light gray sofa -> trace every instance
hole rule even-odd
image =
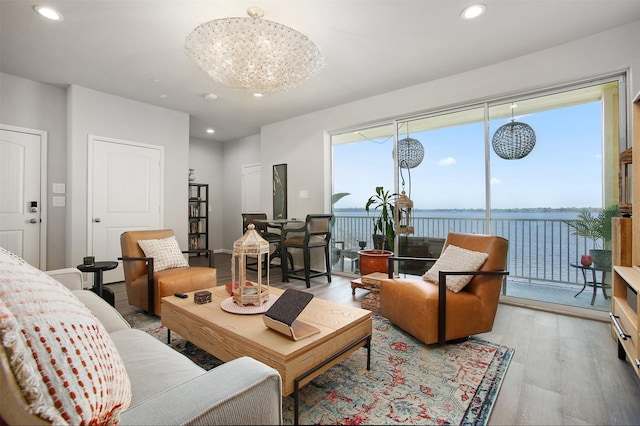
[[[74,268],[47,272],[71,290],[94,314],[102,323],[110,335],[123,361],[131,383],[132,401],[128,409],[120,414],[120,424],[172,425],[183,424],[282,424],[282,402],[281,379],[277,371],[266,365],[249,357],[243,357],[206,371],[162,342],[142,331],[133,329],[117,311],[91,291],[82,290],[82,273]],[[41,418],[29,413],[26,403],[8,365],[4,347],[0,355],[0,416],[7,424],[46,424]]]

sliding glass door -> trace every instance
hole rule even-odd
[[[592,287],[579,293],[584,285],[583,269],[576,267],[582,255],[593,247],[593,241],[574,235],[571,223],[586,209],[596,214],[599,209],[618,201],[618,153],[625,149],[626,137],[624,101],[620,99],[621,77],[555,90],[397,120],[388,124],[333,134],[333,171],[334,193],[347,194],[334,204],[335,219],[334,236],[346,250],[342,255],[336,251],[337,270],[357,274],[355,256],[348,251],[364,241],[371,246],[371,220],[364,211],[365,200],[373,194],[376,186],[383,186],[396,192],[405,191],[414,202],[414,234],[397,238],[396,253],[400,255],[439,255],[444,240],[449,232],[489,233],[503,236],[510,240],[509,265],[510,274],[503,290],[504,297],[608,311],[610,303],[599,290],[592,306]],[[528,151],[515,153],[514,140]],[[605,293],[608,279],[605,274]],[[597,281],[603,278],[599,271]]]

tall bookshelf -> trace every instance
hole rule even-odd
[[[209,206],[209,185],[189,182],[189,188],[188,211],[188,242],[189,250],[208,250],[208,244],[209,222],[208,218]]]
[[[633,136],[632,143],[632,176],[630,180],[633,184],[632,207],[631,218],[615,218],[613,222],[613,277],[612,311],[611,315],[612,325],[612,333],[616,338],[618,346],[618,358],[627,360],[632,364],[634,372],[640,377],[640,318],[638,309],[640,305],[640,186],[637,178],[640,174],[640,94],[638,94],[632,105]]]

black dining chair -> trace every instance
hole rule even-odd
[[[331,225],[333,215],[329,214],[309,214],[306,218],[304,226],[299,228],[287,228],[284,243],[284,250],[288,255],[290,249],[297,249],[302,251],[304,262],[303,268],[296,269],[293,267],[288,271],[284,279],[292,278],[306,281],[306,287],[310,288],[310,278],[326,275],[330,284],[331,280],[331,266],[330,255]],[[325,265],[325,271],[311,269],[311,251],[314,249],[322,249],[324,253]]]
[[[267,217],[266,213],[242,213],[243,223],[243,234],[246,233],[249,224],[254,224],[256,230],[270,245],[275,244],[275,251],[269,255],[265,255],[264,268],[271,267],[272,260],[276,257],[280,257],[281,247],[280,248],[281,236],[280,234],[268,231]],[[247,269],[257,271],[256,263],[247,264]],[[293,268],[293,260],[291,257],[290,263]]]

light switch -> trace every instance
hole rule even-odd
[[[65,194],[66,191],[65,184],[61,183],[53,183],[52,186],[52,192],[55,194]]]
[[[299,194],[299,198],[303,199],[308,198],[308,191],[306,190],[300,190]]]

